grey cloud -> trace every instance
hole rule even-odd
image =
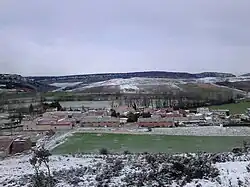
[[[72,1],[62,0],[45,0],[41,1],[27,0],[3,0],[0,5],[0,58],[1,72],[19,73],[26,75],[44,74],[51,75],[82,73],[138,71],[143,70],[188,71],[194,72],[201,71],[217,71],[244,72],[250,69],[250,20],[250,1],[246,0],[237,1],[231,0],[192,0],[188,1],[174,0],[129,0],[125,1],[109,0],[102,1],[98,0],[76,0]]]

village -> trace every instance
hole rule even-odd
[[[5,128],[3,123],[0,138],[0,157],[4,158],[7,156],[23,152],[29,152],[33,146],[36,146],[37,142],[45,136],[53,136],[54,134],[65,133],[77,129],[86,130],[91,128],[91,131],[101,131],[110,128],[117,132],[128,131],[139,131],[150,132],[154,129],[159,128],[171,128],[207,126],[218,126],[222,127],[239,126],[250,126],[250,108],[248,108],[244,114],[230,114],[230,110],[224,109],[211,110],[204,107],[195,109],[187,110],[180,109],[176,110],[170,107],[168,108],[154,108],[118,106],[111,108],[91,108],[85,107],[72,110],[71,107],[66,108],[62,111],[57,111],[56,107],[47,109],[47,111],[42,114],[36,115],[27,115],[22,119],[21,123],[13,129]]]

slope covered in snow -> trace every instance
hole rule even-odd
[[[205,187],[248,187],[250,184],[250,175],[248,167],[250,163],[249,156],[245,155],[239,156],[214,155],[213,158],[217,163],[210,165],[208,162],[206,165],[206,159],[211,159],[211,157],[205,157],[197,163],[193,156],[179,156],[177,159],[183,159],[183,163],[189,164],[193,165],[187,168],[191,170],[183,173],[181,171],[181,167],[175,168],[175,162],[175,157],[170,158],[170,162],[163,161],[169,156],[159,155],[155,157],[152,155],[111,155],[107,156],[87,155],[78,155],[51,156],[49,164],[54,177],[57,181],[56,187],[88,187],[103,186],[105,185],[110,186],[136,186],[133,184],[137,184],[141,186],[161,186],[167,182],[168,186],[179,187],[179,186],[190,187],[198,186]],[[0,185],[8,187],[27,187],[31,176],[34,172],[29,162],[30,155],[12,158],[10,158],[0,161]],[[194,173],[191,176],[190,171],[196,171],[195,168],[200,161],[201,165],[197,169],[203,172],[199,173]],[[186,175],[195,177],[190,181]],[[180,178],[175,173],[176,172],[184,176]],[[200,180],[194,176],[201,176],[204,175]],[[45,167],[43,165],[41,170],[46,171]],[[188,157],[192,159],[184,159]],[[154,178],[154,172],[156,176]]]
[[[83,83],[81,82],[70,82],[58,83],[56,82],[49,85],[55,86],[61,88],[68,87],[69,86],[73,86]]]
[[[230,82],[249,81],[250,79],[249,77],[210,77],[191,79],[180,79],[158,78],[132,77],[134,78],[119,78],[111,79],[103,81],[89,83],[79,82],[74,82],[54,83],[50,85],[59,87],[55,91],[59,91],[82,92],[86,92],[91,93],[98,92],[102,93],[109,92],[141,92],[139,91],[146,92],[152,92],[152,90],[160,90],[164,89],[164,91],[173,90],[171,89],[177,90],[181,90],[183,84],[189,83],[200,84],[200,83],[205,84],[212,84],[216,87],[215,83],[226,82],[226,81]]]
[[[169,88],[170,89],[180,89],[177,85],[184,82],[180,80],[171,79],[159,78],[145,78],[133,77],[135,78],[123,79],[113,79],[105,81],[98,82],[92,83],[88,85],[82,85],[84,86],[79,85],[79,87],[72,90],[70,91],[82,91],[89,88],[99,87],[118,86],[121,91],[137,91],[146,87],[150,86],[154,87],[155,86],[165,86]]]

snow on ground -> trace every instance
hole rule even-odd
[[[224,78],[212,77],[206,77],[204,78],[200,78],[196,80],[196,82],[201,83],[213,83],[217,82],[224,81]]]
[[[215,164],[220,172],[220,176],[215,180],[194,180],[186,185],[186,187],[193,187],[198,185],[196,184],[201,184],[202,187],[229,187],[230,185],[233,187],[239,186],[240,181],[242,184],[241,186],[250,186],[250,173],[248,173],[246,167],[250,162],[238,162],[233,162],[219,163]],[[0,162],[0,185],[3,185],[12,179],[14,180],[18,180],[24,175],[33,174],[33,169],[29,163],[30,156],[18,156],[20,157],[8,158]],[[102,162],[102,158],[88,155],[82,157],[64,156],[51,156],[49,161],[51,172],[66,169],[85,167],[91,166],[97,162]],[[88,183],[83,183],[82,186],[95,186],[92,184],[96,184],[95,180],[95,176],[86,175],[81,177],[84,177]],[[121,185],[121,179],[123,175],[112,178],[112,181],[118,181]],[[134,170],[128,166],[124,166],[123,172],[129,172]],[[62,186],[66,187],[71,185],[62,182],[56,187]],[[12,185],[4,185],[9,187]],[[41,168],[46,171],[44,167]],[[173,184],[172,186],[178,186]],[[16,185],[11,187],[17,187]]]
[[[249,136],[250,132],[250,131],[249,127],[229,127],[211,126],[206,126],[202,127],[186,127],[166,128],[154,128],[152,129],[152,133],[156,134],[173,135],[181,135],[200,136]]]
[[[75,132],[77,131],[74,130],[70,130],[72,131],[66,131],[58,132],[50,138],[46,136],[45,136],[37,141],[37,145],[38,147],[42,145],[44,145],[45,149],[52,150],[59,145],[65,142],[66,138],[70,136]]]
[[[76,86],[82,83],[83,82],[66,82],[64,83],[54,83],[50,84],[50,85],[58,87],[57,89],[53,90],[53,92],[61,91],[66,88],[68,87],[75,86]]]
[[[181,88],[177,85],[180,84],[184,84],[189,82],[198,83],[211,83],[222,82],[227,80],[231,82],[244,81],[249,81],[250,77],[231,77],[227,78],[213,77],[208,77],[196,79],[178,79],[156,78],[148,78],[139,77],[135,77],[131,78],[125,79],[120,78],[116,79],[112,79],[105,81],[103,81],[92,83],[88,85],[79,85],[83,82],[75,82],[67,83],[69,82],[61,83],[54,83],[50,84],[50,85],[58,87],[57,91],[59,91],[67,87],[73,86],[77,86],[78,84],[78,87],[68,91],[82,91],[88,88],[91,88],[105,86],[119,86],[121,90],[125,91],[138,90],[140,86],[161,85],[165,85],[175,89],[179,89]]]
[[[241,76],[243,77],[238,77],[230,78],[229,81],[232,82],[245,81],[250,81],[250,76]]]
[[[34,173],[34,171],[32,167],[29,162],[30,156],[28,155],[26,156],[22,156],[13,158],[9,158],[2,161],[0,161],[0,186],[3,185],[5,180],[16,179],[18,179],[25,175]],[[77,158],[70,156],[72,157],[58,156],[52,156],[51,155],[49,164],[52,172],[55,171],[65,169],[69,169],[73,167],[75,168],[83,166],[90,166],[94,159],[92,158]],[[45,171],[46,171],[45,167],[42,165],[41,169]],[[95,159],[96,161],[99,159]]]
[[[130,89],[137,90],[140,88],[137,86],[150,85],[168,85],[168,86],[173,88],[180,89],[176,84],[182,82],[174,79],[155,78],[145,78],[133,77],[135,78],[123,79],[122,78],[116,79],[112,79],[105,81],[98,82],[92,83],[86,86],[84,86],[80,88],[73,89],[73,91],[77,91],[82,90],[89,88],[104,86],[120,86],[120,89],[123,90]]]
[[[230,183],[234,184],[238,184],[238,181],[245,181],[246,185],[249,186],[250,186],[250,173],[247,172],[246,166],[249,165],[249,161],[247,162],[237,162],[223,163],[219,163],[218,162],[217,167],[220,171],[221,175],[220,179],[221,178],[222,183],[226,186],[230,186]]]
[[[54,86],[61,88],[64,88],[69,86],[73,86],[83,83],[81,82],[66,82],[64,83],[53,83],[49,85]]]
[[[140,89],[136,86],[134,85],[130,85],[126,84],[124,85],[120,85],[120,89],[123,90],[138,90]]]
[[[248,127],[230,127],[210,126],[206,126],[200,127],[202,126],[192,127],[185,127],[165,128],[152,128],[152,132],[144,132],[147,131],[147,128],[139,128],[135,127],[131,126],[133,127],[120,127],[119,129],[115,128],[100,128],[102,127],[95,128],[91,127],[87,128],[86,127],[82,128],[78,128],[79,133],[80,132],[91,132],[106,133],[104,132],[112,133],[116,133],[114,132],[120,133],[124,132],[125,133],[129,133],[154,134],[175,135],[179,135],[200,136],[249,136],[250,132],[250,128]]]
[[[220,175],[218,179],[216,181],[200,180],[195,180],[192,182],[186,185],[185,187],[193,187],[197,185],[197,183],[199,183],[203,186],[201,187],[238,187],[243,186],[241,187],[246,187],[250,186],[250,173],[247,172],[246,166],[249,165],[250,162],[240,162],[236,161],[238,162],[233,162],[217,163],[216,166],[219,170],[220,171]],[[238,184],[241,183],[241,185]]]
[[[201,83],[211,83],[222,82],[227,80],[231,82],[245,81],[249,81],[250,79],[250,77],[243,77],[237,76],[239,77],[229,77],[225,78],[217,77],[208,77],[196,79],[195,81]]]

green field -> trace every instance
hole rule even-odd
[[[229,109],[231,114],[236,114],[245,113],[247,108],[250,108],[250,102],[242,102],[238,103],[234,103],[222,105],[216,106],[211,106],[208,108],[213,109]]]
[[[195,152],[201,151],[212,152],[220,152],[231,151],[235,147],[242,147],[243,140],[250,142],[250,137],[238,137],[226,136],[228,137],[218,136],[175,136],[153,135],[110,134],[82,133],[77,133],[67,139],[64,143],[55,148],[52,152],[54,154],[82,153],[97,153],[102,148],[107,148],[110,152],[117,153],[121,153],[126,150],[127,150],[133,153],[144,152],[161,152],[172,153]]]

